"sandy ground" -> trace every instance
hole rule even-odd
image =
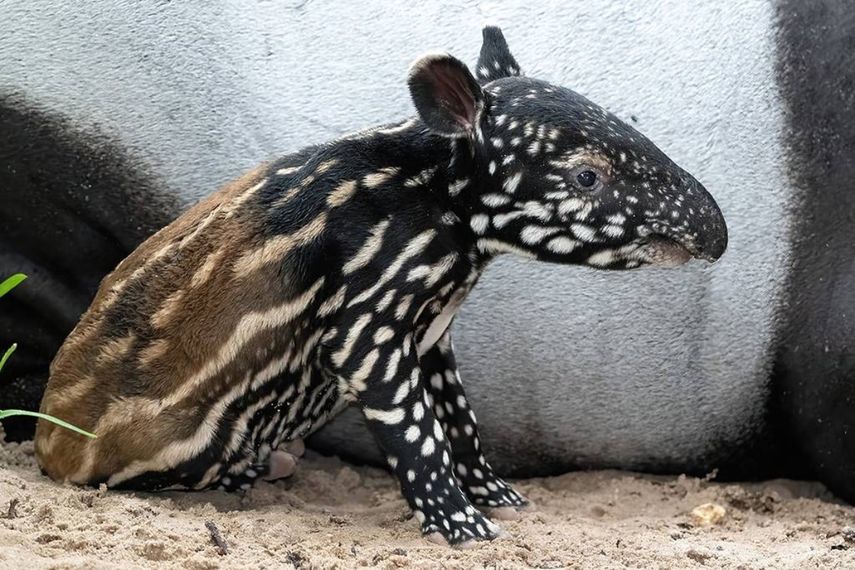
[[[423,539],[389,475],[380,470],[350,466],[338,460],[309,454],[291,480],[258,486],[244,496],[219,492],[136,494],[55,485],[38,473],[30,444],[0,444],[0,568],[357,568],[703,568],[763,569],[855,568],[855,515],[855,509],[837,503],[819,484],[778,480],[761,484],[720,484],[692,478],[652,476],[620,472],[587,472],[517,482],[517,487],[537,505],[515,521],[503,521],[508,537],[464,551],[437,546]],[[700,526],[691,511],[706,502],[725,508],[723,519],[710,526]],[[219,532],[228,552],[215,545],[211,528]]]

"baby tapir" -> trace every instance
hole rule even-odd
[[[428,55],[413,63],[407,83],[419,118],[361,132],[260,167],[209,197],[144,243],[105,278],[94,301],[55,358],[41,410],[98,434],[94,441],[42,421],[37,428],[36,451],[43,470],[55,480],[133,489],[206,488],[246,489],[256,480],[286,476],[294,466],[287,445],[307,436],[352,402],[360,407],[423,530],[453,544],[496,537],[500,529],[478,509],[521,507],[527,501],[495,474],[482,453],[476,422],[460,381],[448,329],[454,315],[490,260],[505,251],[551,262],[615,269],[682,264],[692,256],[714,261],[724,253],[727,237],[723,214],[704,188],[638,132],[585,98],[565,88],[522,76],[498,28],[486,28],[476,76],[450,55]]]

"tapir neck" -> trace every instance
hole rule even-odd
[[[480,180],[474,154],[468,140],[449,138],[431,133],[420,119],[412,118],[399,123],[376,128],[356,136],[361,138],[360,144],[377,157],[377,167],[400,167],[407,176],[403,183],[404,190],[421,192],[438,214],[438,230],[472,256],[478,265],[485,265],[494,256],[478,249],[477,238],[471,227],[471,217],[482,212]],[[402,197],[401,207],[406,208],[410,206]]]

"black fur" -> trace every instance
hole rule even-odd
[[[476,68],[476,77],[482,85],[501,78],[521,75],[521,70],[510,50],[501,30],[495,26],[488,26],[483,29],[483,41]]]
[[[789,284],[786,324],[782,330],[773,379],[773,405],[782,417],[780,437],[790,437],[795,443],[789,450],[791,465],[810,465],[812,472],[834,492],[852,503],[855,499],[855,319],[855,133],[855,14],[850,3],[843,0],[802,1],[784,0],[777,4],[779,31],[779,77],[788,111],[789,173],[801,196],[792,206],[795,242]]]

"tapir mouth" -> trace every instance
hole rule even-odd
[[[690,233],[678,230],[660,222],[643,227],[639,231],[640,239],[635,242],[638,246],[636,254],[642,263],[666,267],[674,267],[685,263],[693,258],[702,260],[712,263],[716,262],[724,253],[727,247],[727,232],[722,219],[719,215],[721,222],[710,230],[707,225],[703,225],[703,230],[695,233]]]
[[[635,251],[633,256],[643,263],[660,267],[677,267],[687,262],[694,257],[702,258],[702,254],[697,251],[693,252],[691,247],[683,244],[670,237],[659,235],[651,235],[640,242],[639,246]]]

